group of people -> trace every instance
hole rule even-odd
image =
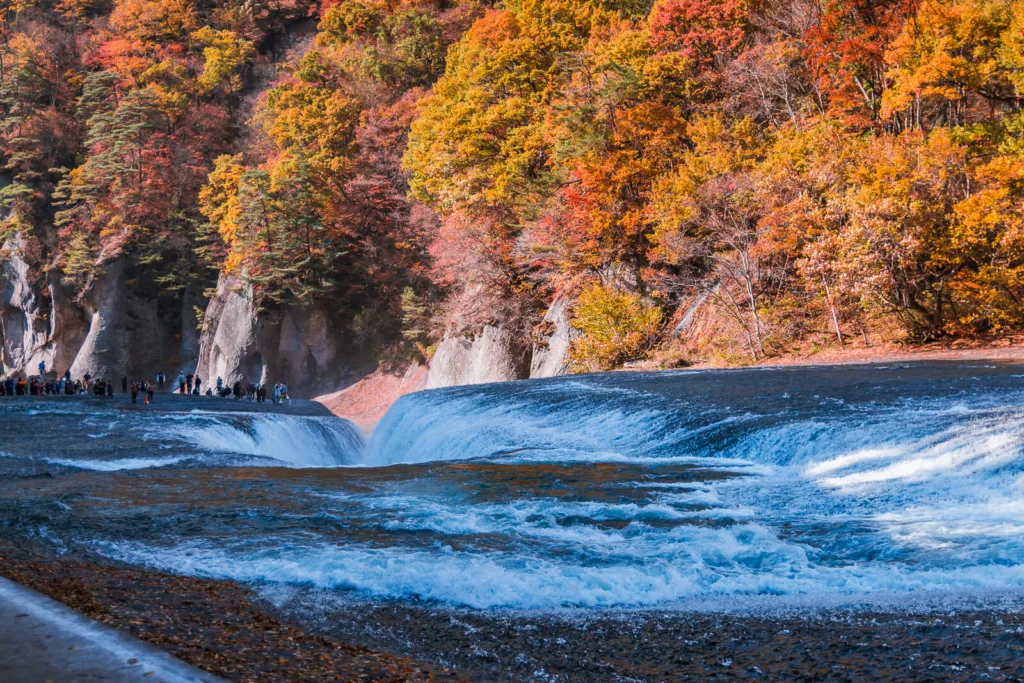
[[[232,397],[236,400],[254,401],[258,403],[265,403],[268,396],[268,391],[266,385],[261,383],[250,383],[243,385],[241,381],[236,381],[232,387],[224,386],[222,379],[218,377],[216,395],[223,397]],[[288,392],[288,385],[284,383],[275,383],[270,390],[270,397],[274,405],[282,404],[286,402],[290,403],[290,398]]]
[[[122,393],[127,393],[130,389],[131,402],[137,405],[139,393],[143,394],[144,397],[143,402],[145,406],[153,403],[154,395],[154,384],[148,381],[131,382],[130,387],[127,376],[123,376],[121,381],[122,383]],[[158,384],[163,385],[158,379]],[[158,378],[162,376],[158,374]]]
[[[16,379],[12,377],[0,381],[0,396],[83,395],[93,395],[113,399],[115,388],[114,382],[93,378],[88,372],[80,379],[72,380],[70,369],[57,379],[48,378],[44,362],[39,362],[39,376]],[[205,396],[233,397],[237,400],[245,400],[265,403],[269,393],[265,384],[251,382],[244,386],[240,380],[228,388],[219,376],[216,381],[216,390],[207,386]],[[162,391],[167,380],[166,376],[160,371],[153,382],[147,380],[130,382],[127,376],[121,376],[121,393],[130,393],[132,403],[137,403],[139,395],[143,395],[143,403],[147,405],[153,403],[155,391]],[[182,369],[177,378],[177,394],[198,396],[204,395],[202,378],[192,373],[186,373]],[[273,404],[290,403],[289,389],[287,383],[276,383],[270,389],[269,395]]]
[[[177,379],[178,388],[178,393],[182,395],[202,395],[202,379],[196,374],[188,373],[187,375],[181,370]],[[212,395],[212,391],[208,389],[206,395]]]
[[[10,376],[5,380],[0,381],[0,397],[7,396],[29,396],[86,395],[90,394],[112,398],[114,394],[114,384],[100,379],[94,379],[87,372],[82,379],[72,380],[70,371],[66,371],[64,375],[57,379],[47,378],[45,372],[45,363],[39,363],[40,375],[27,378],[23,377],[16,379]]]

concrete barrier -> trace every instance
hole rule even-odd
[[[39,593],[0,577],[0,681],[23,683],[77,681],[135,681],[177,683],[181,682],[212,683],[221,679],[191,666],[163,651],[83,615]]]

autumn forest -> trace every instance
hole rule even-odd
[[[1024,0],[508,0],[502,3],[443,0],[3,0],[0,11],[0,242],[19,247],[39,273],[57,273],[81,297],[113,258],[130,263],[134,288],[156,306],[202,306],[222,271],[250,281],[265,309],[314,303],[330,308],[354,340],[389,362],[427,360],[442,336],[498,324],[529,341],[553,300],[571,301],[574,370],[610,369],[644,358],[671,365],[706,356],[738,364],[770,358],[809,340],[841,346],[884,331],[910,343],[1024,330]],[[704,319],[701,335],[685,334],[698,306]]]

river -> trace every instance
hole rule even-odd
[[[881,365],[601,374],[420,392],[399,399],[368,438],[349,422],[331,416],[283,414],[221,399],[163,397],[152,407],[79,397],[0,399],[0,522],[3,536],[58,556],[96,558],[188,575],[236,580],[259,587],[265,598],[298,620],[373,644],[417,652],[449,666],[519,657],[518,677],[553,677],[552,652],[569,652],[559,627],[533,639],[510,635],[554,623],[613,624],[622,619],[657,633],[682,620],[744,614],[842,611],[848,615],[959,610],[991,614],[1018,611],[1024,589],[1024,366],[997,363],[924,362]]]

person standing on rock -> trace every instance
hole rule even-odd
[[[131,402],[136,405],[137,399],[139,387],[137,382],[132,382],[130,387],[131,393]]]
[[[186,382],[187,394],[192,394],[193,379],[194,375],[190,373],[186,375]]]
[[[159,372],[156,377],[157,384],[160,391],[163,391],[164,384],[166,379],[164,374],[161,372]]]
[[[180,372],[177,380],[179,388],[179,394],[185,394],[185,377],[183,372],[184,371]]]
[[[152,404],[154,397],[154,384],[147,381],[145,384],[145,388],[147,396],[147,404]]]
[[[128,381],[127,376],[122,376],[121,380],[122,392],[123,393],[127,393],[128,389]]]
[[[196,375],[195,377],[194,390],[194,395],[201,395],[201,387],[202,381],[200,376]]]
[[[41,360],[38,365],[39,374],[41,378],[45,378],[46,374],[46,365],[45,360]]]
[[[216,380],[216,392],[218,396],[222,396],[223,384],[223,380],[219,375]]]

